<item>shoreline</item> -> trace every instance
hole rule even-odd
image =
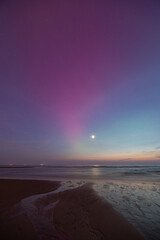
[[[43,193],[46,193],[55,190],[60,186],[60,182],[58,181],[53,181],[41,180],[21,179],[0,179],[0,188],[2,193],[0,197],[0,210],[5,208],[8,207],[12,206],[12,205],[17,203],[24,198],[28,197],[32,195]]]
[[[92,239],[97,240],[113,240],[118,239],[129,240],[144,240],[140,233],[121,215],[107,202],[103,198],[99,197],[89,184],[85,184],[84,186],[55,193],[50,194],[48,193],[55,190],[60,186],[60,182],[45,181],[37,180],[22,180],[0,179],[0,187],[2,187],[3,196],[0,200],[2,204],[0,204],[1,208],[3,220],[8,217],[13,210],[13,205],[20,202],[24,198],[37,194],[45,193],[47,194],[36,202],[35,206],[42,211],[50,204],[57,201],[56,207],[49,209],[49,220],[51,223],[57,239],[64,240],[79,240],[84,239],[88,240]],[[16,240],[25,239],[40,239],[38,234],[27,214],[25,213],[17,216],[8,222],[1,226],[1,233],[2,239],[18,239]]]

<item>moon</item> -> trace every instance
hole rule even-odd
[[[91,139],[95,139],[95,135],[93,133],[91,136]]]

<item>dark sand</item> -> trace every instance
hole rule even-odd
[[[124,217],[114,210],[112,206],[103,199],[98,196],[93,190],[93,189],[87,186],[85,186],[77,189],[69,190],[61,194],[60,201],[56,206],[54,210],[53,219],[54,224],[57,230],[63,231],[70,240],[108,240],[140,240],[144,239],[138,232]]]
[[[17,205],[17,207],[13,209],[13,205],[14,205],[20,202],[20,200],[35,194],[44,193],[55,190],[56,189],[60,186],[60,183],[56,182],[43,181],[33,180],[14,180],[6,179],[8,180],[0,179],[0,239],[3,240],[14,240],[30,240],[35,239],[35,240],[39,239],[39,238],[34,228],[27,215],[23,214],[19,215],[14,218],[9,220],[10,221],[6,221],[10,216],[10,215],[19,211],[19,207]]]
[[[70,240],[118,240],[145,240],[132,225],[128,221],[112,208],[112,206],[103,199],[98,196],[90,186],[85,185],[85,186],[75,189],[69,190],[48,196],[45,197],[37,202],[37,208],[42,208],[52,202],[59,201],[50,213],[50,219],[56,232],[55,237],[49,239]],[[1,209],[3,220],[6,218],[5,213],[9,214],[8,208],[12,211],[13,204],[17,203],[22,199],[33,194],[52,191],[58,187],[60,183],[54,182],[23,180],[0,180],[1,198],[0,196]],[[1,224],[0,235],[1,239],[14,239],[18,240],[22,239],[26,240],[35,239],[35,240],[40,239],[27,215],[23,213],[23,214],[17,216],[4,224]]]
[[[1,210],[14,204],[18,202],[22,199],[35,194],[44,193],[55,190],[56,189],[60,186],[60,183],[58,182],[45,181],[35,180],[24,180],[0,179],[0,210]]]

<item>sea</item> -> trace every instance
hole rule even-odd
[[[75,188],[83,185],[87,183],[92,183],[92,186],[99,196],[104,198],[120,213],[133,224],[138,231],[148,240],[160,240],[160,165],[143,166],[143,165],[134,166],[128,165],[124,166],[120,165],[116,166],[105,166],[94,165],[90,166],[33,166],[23,167],[19,166],[13,167],[0,167],[0,179],[31,179],[61,181],[61,191],[63,190]]]

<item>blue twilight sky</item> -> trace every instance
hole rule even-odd
[[[120,160],[129,162],[138,161],[146,163],[152,161],[160,162],[160,2],[155,0],[119,1],[106,1],[102,0],[84,1],[60,1],[42,0],[30,1],[10,0],[0,2],[0,17],[1,31],[0,46],[1,50],[0,59],[1,63],[0,78],[0,164],[37,164],[41,163],[54,164],[71,162],[75,164],[80,163],[87,164],[93,162],[98,164],[107,161],[115,162]],[[91,139],[91,134],[95,134],[95,140]]]

